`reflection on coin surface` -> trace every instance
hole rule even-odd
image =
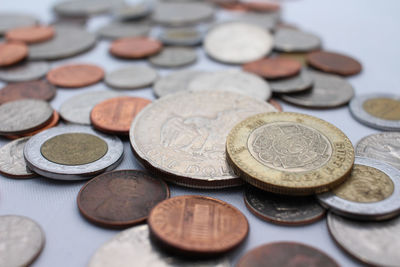
[[[276,31],[275,36],[275,41],[274,48],[279,51],[288,52],[308,52],[314,50],[319,49],[321,45],[321,41],[320,38],[312,34],[297,30],[286,28],[280,28]]]
[[[26,27],[35,25],[37,23],[37,19],[34,17],[30,15],[15,13],[2,13],[4,12],[0,13],[0,36],[6,33],[8,30],[21,27]]]
[[[268,81],[269,84],[271,88],[274,93],[287,93],[298,92],[306,90],[311,88],[313,84],[313,81],[307,70],[303,69],[302,69],[300,73],[297,75],[292,77],[276,80],[272,80]]]
[[[0,104],[17,100],[26,99],[35,99],[44,100],[48,101],[52,99],[56,93],[56,90],[53,85],[52,85],[46,81],[38,80],[40,81],[34,81],[14,83],[9,84],[0,90]]]
[[[111,54],[117,57],[131,59],[138,59],[147,57],[155,54],[159,52],[162,48],[162,44],[157,40],[152,39],[145,37],[129,37],[118,39],[112,42],[109,50]]]
[[[242,180],[234,174],[226,162],[225,149],[226,136],[234,125],[249,116],[259,113],[277,111],[271,105],[253,98],[229,92],[220,92],[203,91],[199,92],[185,92],[168,95],[154,102],[139,113],[132,124],[130,132],[130,140],[135,154],[144,166],[152,171],[160,170],[163,174],[163,178],[175,183],[190,187],[211,188],[227,187],[242,184]]]
[[[12,43],[10,42],[6,42],[8,43],[0,43],[0,67],[5,67],[10,66],[19,62],[26,58],[28,54],[28,48],[25,44],[16,42]]]
[[[195,28],[191,28],[185,27],[187,28],[168,28],[163,30],[159,38],[164,44],[169,45],[188,46],[192,46],[197,45],[201,43],[203,38],[202,33]]]
[[[243,70],[256,74],[267,79],[280,79],[284,78],[291,77],[299,73],[301,69],[301,64],[297,61],[293,59],[277,57],[272,58],[266,58],[254,61],[248,63],[243,65]]]
[[[14,178],[30,178],[36,176],[34,173],[27,168],[25,160],[23,156],[23,150],[25,143],[29,140],[29,136],[24,138],[21,138],[13,141],[5,145],[0,148],[0,173],[7,176]]]
[[[62,87],[70,87],[75,88],[88,86],[98,82],[103,79],[104,75],[104,70],[100,67],[90,64],[74,64],[72,65],[66,65],[55,68],[49,71],[46,77],[48,81],[54,85]]]
[[[324,51],[317,51],[311,53],[307,55],[307,63],[313,67],[322,71],[326,72],[340,75],[345,76],[353,75],[359,73],[362,68],[361,64],[356,60],[348,56],[337,53],[330,52]]]
[[[194,63],[197,59],[197,55],[196,50],[191,48],[185,47],[166,47],[159,53],[149,58],[149,61],[154,65],[160,67],[168,67],[172,68],[175,67],[179,67],[187,65]]]
[[[101,36],[105,38],[114,39],[128,37],[147,36],[149,33],[151,29],[150,25],[145,23],[129,22],[125,22],[115,21],[108,24],[99,29],[98,34]]]
[[[157,72],[155,69],[145,66],[137,65],[121,68],[111,72],[107,73],[105,77],[105,83],[111,87],[115,88],[124,89],[133,89],[146,87],[152,85],[158,76]]]
[[[29,27],[17,28],[9,30],[6,34],[6,37],[7,41],[23,42],[27,44],[35,43],[39,43],[51,39],[54,35],[54,31],[53,27],[49,26],[31,26]]]
[[[49,69],[49,64],[45,62],[31,62],[23,62],[19,64],[11,66],[7,68],[0,68],[0,80],[7,82],[19,82],[35,80],[45,76],[45,75]]]

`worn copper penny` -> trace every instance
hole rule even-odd
[[[152,102],[150,100],[138,97],[122,96],[124,97],[117,97],[106,100],[98,104],[93,108],[91,112],[90,117],[91,122],[95,128],[101,131],[109,133],[117,134],[128,135],[131,124],[136,115],[147,105]]]
[[[236,247],[246,238],[249,228],[247,219],[241,212],[231,205],[220,200],[208,197],[193,195],[187,195],[170,198],[158,204],[150,213],[148,220],[150,231],[155,240],[161,245],[168,249],[178,252],[183,253],[188,256],[207,256],[214,255],[226,252]]]
[[[268,99],[268,103],[275,107],[278,111],[283,111],[283,109],[281,105],[278,101],[274,99],[270,99],[269,101]]]
[[[219,3],[219,6],[224,9],[231,11],[236,11],[245,12],[249,11],[249,9],[244,3],[236,2],[228,2],[226,3]]]
[[[103,79],[104,75],[104,71],[102,68],[95,65],[87,64],[75,64],[73,65],[67,65],[52,69],[48,72],[47,76],[47,80],[54,85],[62,87],[76,88],[88,86],[96,83]]]
[[[141,171],[135,170],[119,170],[102,174],[91,180],[83,186],[79,193],[77,200],[78,206],[81,213],[85,218],[94,223],[106,227],[125,227],[134,225],[145,221],[147,218],[152,208],[162,201],[169,197],[169,189],[166,183]]]
[[[292,267],[297,266],[320,267],[339,267],[335,260],[320,250],[304,244],[292,242],[276,242],[274,243],[264,244],[249,251],[240,259],[236,267]]]
[[[308,54],[307,59],[307,63],[311,66],[322,71],[326,72],[340,75],[345,76],[353,75],[359,73],[362,69],[361,64],[355,59],[348,56],[337,53],[324,51],[316,51]]]
[[[254,73],[267,79],[276,79],[290,77],[295,75],[299,73],[301,69],[301,65],[298,61],[291,59],[279,57],[273,58],[266,58],[248,63],[243,65],[243,68],[245,71]]]
[[[269,2],[253,1],[246,1],[246,2],[242,4],[249,9],[249,10],[257,12],[274,12],[279,11],[280,7],[280,5],[276,3]]]
[[[12,65],[21,61],[28,56],[28,46],[23,43],[13,42],[11,43],[0,43],[0,67],[3,67]]]
[[[159,52],[162,48],[162,44],[159,40],[152,39],[145,37],[134,37],[130,38],[124,38],[118,39],[112,42],[109,52],[113,55],[117,57],[132,59],[136,59],[143,58],[153,55]]]
[[[4,87],[0,91],[0,104],[12,101],[26,98],[46,100],[47,101],[52,99],[56,93],[54,86],[49,83],[45,81],[40,80],[38,81],[34,81],[15,83],[11,83]]]
[[[11,41],[16,41],[25,43],[29,44],[43,42],[48,40],[52,38],[53,37],[55,32],[53,27],[49,26],[29,26],[31,27],[16,28],[11,30],[6,33],[6,40]]]

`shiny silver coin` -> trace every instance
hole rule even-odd
[[[187,47],[167,47],[162,49],[162,51],[154,56],[150,57],[149,60],[153,65],[160,67],[165,67],[169,68],[180,67],[188,65],[194,63],[197,59],[197,54],[195,49]]]
[[[104,134],[98,132],[89,127],[81,126],[64,126],[60,127],[55,127],[44,131],[30,138],[24,148],[24,156],[29,168],[36,173],[45,177],[60,180],[83,180],[91,178],[103,172],[111,170],[117,167],[123,158],[123,144],[118,137]],[[42,145],[51,138],[69,133],[83,133],[95,136],[99,138],[107,144],[107,151],[102,157],[97,160],[90,163],[78,165],[66,165],[53,162],[44,157],[41,151]]]
[[[279,28],[275,34],[275,40],[274,49],[283,52],[307,52],[319,49],[321,46],[321,42],[320,38],[310,33],[305,32],[298,30],[286,28]]]
[[[25,137],[12,141],[5,145],[0,148],[0,173],[6,176],[14,178],[30,178],[36,176],[27,166],[23,154],[23,149],[26,143],[29,139],[29,137]]]
[[[258,12],[247,12],[237,15],[239,16],[234,17],[234,21],[239,21],[241,22],[253,24],[270,31],[273,31],[276,27],[280,19],[280,12],[256,13]]]
[[[99,248],[92,257],[87,267],[107,267],[111,266],[126,267],[131,267],[133,262],[135,266],[151,267],[149,266],[166,267],[178,266],[181,267],[229,267],[231,266],[227,258],[199,261],[201,260],[185,260],[166,254],[150,242],[148,225],[140,225],[128,229],[119,233]]]
[[[230,22],[226,23],[220,24],[212,28],[206,35],[204,42],[204,48],[206,53],[212,58],[225,63],[240,64],[249,62],[260,59],[267,55],[271,51],[273,44],[273,38],[271,34],[264,29],[258,26],[252,24],[239,22]]]
[[[329,212],[327,221],[329,232],[335,240],[343,249],[356,258],[369,265],[380,266],[398,266],[400,261],[400,256],[399,252],[400,248],[400,242],[399,238],[400,232],[400,217],[385,221],[379,222],[365,222],[346,219]]]
[[[300,73],[298,75],[291,77],[285,79],[273,80],[268,81],[269,84],[271,88],[274,93],[289,93],[300,92],[309,89],[313,86],[313,81],[307,70],[303,69],[302,69]]]
[[[384,94],[380,93],[378,94],[373,94],[357,95],[350,103],[349,108],[351,113],[355,119],[364,124],[371,127],[378,129],[389,131],[400,131],[400,96],[391,94]]]
[[[237,70],[229,70],[227,71],[221,71],[210,73],[203,74],[196,77],[190,82],[188,86],[188,90],[193,91],[227,91],[241,94],[255,98],[261,100],[268,100],[271,96],[271,90],[267,82],[263,79],[254,74],[241,71]]]
[[[38,21],[37,18],[34,17],[30,15],[15,13],[2,13],[4,12],[0,13],[0,36],[4,34],[9,30],[15,28],[26,27],[35,25]]]
[[[117,39],[119,38],[130,37],[147,36],[149,33],[151,29],[150,25],[145,23],[129,22],[111,22],[110,24],[106,25],[99,29],[98,34],[102,37],[112,39]]]
[[[126,3],[119,5],[113,9],[113,14],[116,19],[121,20],[135,20],[140,19],[149,15],[152,11],[151,5],[150,4],[143,1],[136,4],[126,4]]]
[[[86,0],[72,1],[63,1],[58,3],[53,6],[53,10],[58,14],[64,16],[88,16],[102,13],[110,11],[113,7],[124,2],[121,0]]]
[[[187,28],[168,28],[163,30],[159,37],[160,40],[166,45],[189,46],[193,46],[198,45],[202,42],[203,36],[203,35],[200,31],[195,28],[191,28],[185,27]]]
[[[368,158],[356,157],[353,169],[348,179],[344,183],[333,190],[317,195],[318,199],[322,205],[328,208],[333,212],[343,216],[361,220],[381,220],[391,218],[400,214],[400,171],[390,165]]]
[[[0,80],[11,83],[12,82],[20,82],[36,80],[46,75],[50,67],[47,62],[31,62],[27,61],[22,63],[5,68],[0,68]]]
[[[115,88],[124,89],[132,89],[148,87],[154,83],[158,76],[157,72],[155,69],[145,66],[137,65],[133,65],[135,66],[126,67],[116,70],[106,74],[105,79],[105,83],[111,87]]]
[[[0,266],[10,267],[19,266],[29,266],[40,255],[45,243],[45,236],[41,227],[34,221],[26,217],[14,215],[4,215],[0,217]]]
[[[87,125],[91,125],[90,117],[90,113],[94,106],[99,103],[107,99],[119,96],[119,94],[115,92],[109,91],[95,91],[91,92],[88,92],[73,96],[67,100],[61,105],[59,113],[62,118],[68,122],[73,123]]]
[[[39,128],[44,125],[50,120],[53,115],[53,110],[49,103],[45,102],[47,101],[32,99],[24,99],[8,102],[0,106],[0,134],[5,135],[17,135],[29,132]]]

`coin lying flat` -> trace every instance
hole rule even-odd
[[[277,24],[280,19],[280,13],[278,12],[270,12],[266,13],[254,12],[245,12],[241,14],[237,18],[233,19],[236,21],[253,24],[269,31],[273,31],[277,25]]]
[[[306,58],[308,53],[304,52],[296,52],[298,53],[293,52],[291,53],[279,53],[279,57],[286,58],[294,59],[295,60],[299,61],[302,65],[303,67],[307,66],[307,62]]]
[[[137,65],[121,68],[106,74],[105,79],[105,83],[111,87],[121,89],[133,89],[146,87],[152,85],[158,76],[157,72],[155,69],[145,66]]]
[[[88,86],[98,82],[103,79],[104,75],[104,70],[100,67],[90,64],[75,64],[71,65],[66,65],[58,67],[53,69],[48,72],[46,77],[48,81],[54,85],[58,86],[63,87],[75,88]]]
[[[315,117],[303,114],[286,112],[260,114],[250,117],[236,125],[228,135],[226,146],[228,162],[244,180],[257,187],[264,190],[281,194],[296,195],[308,195],[329,190],[342,183],[350,172],[354,162],[354,150],[350,141],[343,132],[331,124]]]
[[[243,65],[243,70],[256,74],[267,79],[278,79],[290,77],[295,75],[299,73],[301,69],[301,65],[298,61],[291,59],[285,58],[275,57],[273,58],[267,58],[254,61],[248,63]]]
[[[25,44],[21,43],[13,42],[14,43],[9,42],[11,43],[0,43],[0,67],[5,67],[10,66],[19,62],[26,58],[28,54],[28,48]]]
[[[35,25],[37,22],[37,18],[34,17],[30,15],[14,13],[0,13],[0,36],[6,33],[8,30],[21,27],[26,27]]]
[[[126,37],[128,38],[123,38],[113,41],[110,47],[110,53],[116,57],[132,59],[138,59],[147,57],[155,54],[159,52],[162,48],[162,44],[157,40],[152,39],[145,37]]]
[[[37,176],[31,171],[27,168],[25,160],[23,156],[23,150],[25,143],[29,140],[29,136],[24,138],[21,138],[13,141],[5,145],[0,148],[0,173],[3,175],[14,178],[29,178]]]
[[[112,39],[116,39],[121,38],[128,37],[147,36],[150,32],[151,28],[149,24],[144,23],[130,22],[126,22],[116,21],[109,24],[108,24],[99,29],[98,34],[102,37]]]
[[[38,80],[40,81],[34,81],[13,83],[9,84],[0,90],[0,104],[12,101],[29,98],[30,99],[39,99],[48,101],[52,99],[56,94],[56,90],[53,85],[45,81]]]
[[[130,3],[128,4],[126,3],[122,3],[115,7],[112,12],[114,17],[119,20],[123,21],[140,19],[149,15],[152,11],[152,9],[151,4],[144,2],[139,2],[134,4]]]
[[[53,10],[58,14],[64,16],[88,16],[106,12],[111,10],[112,7],[117,4],[123,2],[120,0],[98,0],[94,1],[90,0],[81,0],[79,1],[65,1],[59,2],[53,6]]]
[[[45,76],[50,67],[48,63],[44,62],[33,62],[25,61],[21,63],[11,66],[7,68],[0,68],[0,80],[11,83],[12,82],[21,82],[35,80]]]
[[[309,89],[313,86],[313,81],[307,70],[303,69],[302,69],[298,75],[292,77],[276,80],[271,80],[268,82],[271,88],[274,93],[287,93],[300,92]]]
[[[270,104],[278,110],[276,111],[283,111],[283,109],[281,105],[277,100],[273,99],[269,99],[268,102]]]
[[[163,30],[159,37],[159,38],[163,43],[167,45],[188,46],[194,46],[199,44],[202,42],[203,36],[201,32],[195,28],[194,27],[192,28],[187,27],[183,28],[168,28]]]
[[[359,73],[362,69],[361,64],[355,59],[348,56],[337,53],[330,52],[324,51],[317,51],[311,53],[307,55],[307,63],[313,67],[322,71],[326,72],[340,75],[345,76],[353,75]]]
[[[275,36],[275,41],[274,48],[279,51],[286,52],[307,52],[321,48],[321,42],[320,38],[310,33],[308,33],[298,30],[286,28],[280,28],[276,31]]]
[[[159,53],[149,58],[150,63],[154,65],[159,67],[163,67],[172,68],[185,66],[194,63],[197,59],[197,55],[196,50],[188,47],[166,47]]]
[[[38,43],[49,40],[53,37],[55,32],[53,27],[49,26],[31,26],[29,27],[17,28],[7,31],[6,36],[6,40],[9,41],[22,42],[27,44]]]
[[[163,173],[163,179],[185,186],[201,188],[216,188],[236,186],[242,184],[242,180],[230,169],[226,161],[225,150],[226,137],[232,127],[246,117],[259,113],[277,111],[270,105],[262,101],[249,97],[229,92],[215,91],[217,92],[203,91],[199,92],[184,92],[172,94],[161,98],[143,109],[135,119],[132,124],[130,132],[130,141],[137,159],[150,171]]]

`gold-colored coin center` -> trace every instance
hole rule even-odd
[[[363,108],[366,112],[375,117],[387,120],[400,120],[400,101],[398,100],[386,98],[373,98],[375,99],[370,99],[365,101],[363,104]]]
[[[107,143],[103,140],[95,135],[84,133],[68,133],[66,134],[62,134],[49,139],[41,145],[41,154],[48,160],[52,162],[64,165],[81,165],[91,163],[103,157],[107,153],[108,147]]]

